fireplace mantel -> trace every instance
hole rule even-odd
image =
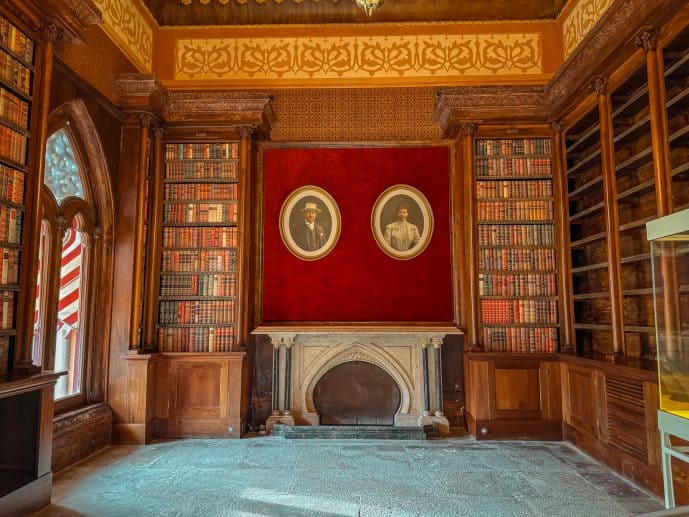
[[[320,425],[320,417],[313,404],[313,391],[320,378],[332,368],[349,361],[365,361],[380,367],[393,378],[400,390],[401,403],[394,420],[396,426],[422,426],[436,423],[443,434],[449,432],[449,424],[442,411],[441,348],[444,337],[451,334],[462,334],[461,330],[455,327],[430,325],[388,326],[310,326],[274,326],[257,328],[253,334],[268,335],[273,346],[273,400],[272,413],[267,422],[268,429],[278,422],[294,425]]]

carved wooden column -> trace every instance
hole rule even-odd
[[[603,196],[609,280],[609,287],[611,303],[611,321],[613,344],[613,355],[620,355],[624,353],[625,345],[622,283],[620,266],[621,260],[619,237],[619,218],[615,172],[615,165],[611,101],[607,86],[607,77],[598,77],[592,86],[595,90],[598,98],[598,103],[600,126],[601,161],[603,184]]]
[[[249,307],[250,291],[249,280],[251,276],[249,272],[252,228],[250,217],[251,212],[250,199],[250,187],[252,183],[252,168],[251,157],[252,137],[254,133],[254,126],[242,126],[237,129],[240,139],[239,157],[240,175],[240,186],[238,198],[239,208],[239,242],[237,279],[238,285],[237,309],[238,319],[236,337],[236,344],[240,347],[245,347],[250,334],[249,321]]]
[[[143,317],[143,323],[144,335],[142,344],[143,350],[150,351],[157,349],[157,301],[160,285],[160,254],[162,237],[163,205],[164,192],[163,177],[163,140],[164,129],[160,127],[153,127],[152,132],[150,178],[149,188],[151,192],[150,207],[150,223],[147,240],[147,253],[145,269],[146,273],[146,279],[143,298],[144,302]]]
[[[463,214],[463,231],[460,238],[463,242],[464,253],[462,257],[464,264],[463,292],[467,341],[468,346],[471,351],[481,350],[478,316],[478,289],[476,261],[475,222],[475,199],[473,177],[474,179],[474,136],[478,128],[478,124],[470,123],[462,123],[460,127],[460,141],[462,162],[462,196],[464,209]]]
[[[662,52],[657,49],[658,30],[644,31],[636,40],[635,44],[645,51],[648,86],[649,112],[651,131],[657,215],[661,217],[672,213],[674,209],[672,191],[672,169],[669,144],[669,128],[666,105],[666,96]],[[679,291],[676,263],[672,257],[664,256],[659,259],[663,286],[663,309],[665,334],[668,339],[667,348],[674,351],[679,345],[672,340],[681,326]]]
[[[554,206],[555,210],[558,274],[558,292],[560,320],[560,351],[566,353],[573,353],[575,340],[574,328],[572,288],[570,243],[569,237],[567,181],[565,163],[566,157],[562,123],[558,121],[550,124],[553,131],[553,168]]]
[[[40,369],[40,365],[33,365],[32,356],[32,346],[37,274],[36,267],[40,242],[40,232],[42,216],[41,207],[41,195],[44,178],[45,146],[48,135],[48,119],[50,103],[50,91],[55,44],[62,36],[61,30],[53,23],[46,23],[41,28],[43,39],[37,64],[36,83],[33,96],[39,101],[33,103],[34,113],[32,119],[35,128],[31,134],[29,169],[25,182],[25,219],[23,223],[23,237],[22,260],[19,283],[17,322],[17,349],[14,355],[15,369],[27,371]]]
[[[131,350],[143,350],[143,325],[142,321],[143,311],[143,278],[145,273],[144,254],[144,249],[146,225],[146,197],[147,193],[146,184],[149,164],[150,148],[149,132],[154,120],[153,113],[145,112],[140,115],[138,168],[136,180],[136,208],[135,231],[135,243],[133,261],[132,298],[130,321],[129,345]]]

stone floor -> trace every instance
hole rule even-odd
[[[566,444],[557,442],[476,442],[471,438],[452,438],[427,441],[334,440],[287,440],[275,437],[262,437],[239,440],[192,440],[164,441],[145,446],[113,446],[56,475],[52,503],[37,516],[207,516],[224,515],[281,516],[396,516],[409,515],[432,516],[602,516],[611,517],[661,510],[662,502]]]

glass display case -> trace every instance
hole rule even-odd
[[[649,241],[653,275],[653,296],[655,313],[658,373],[660,392],[660,410],[689,419],[689,209],[647,223],[647,237]]]
[[[689,447],[673,443],[673,436],[689,441],[689,208],[647,223],[647,237],[650,242],[652,269],[659,390],[658,428],[660,433],[665,501],[666,508],[673,508],[675,504],[673,482],[672,457],[689,463]]]

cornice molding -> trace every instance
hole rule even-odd
[[[159,80],[152,74],[135,74],[118,74],[113,77],[112,91],[115,104],[125,110],[134,111],[152,111],[158,118],[164,118],[169,102],[169,93]]]
[[[15,14],[34,30],[38,30],[42,27],[54,24],[58,31],[59,36],[55,41],[74,43],[83,43],[83,33],[89,26],[102,23],[102,13],[92,0],[6,0],[4,3],[5,7]]]
[[[434,119],[440,125],[442,138],[456,138],[460,133],[463,124],[467,122],[481,123],[486,122],[520,123],[535,122],[543,122],[547,119],[548,113],[547,107],[543,101],[544,88],[540,86],[484,86],[480,87],[466,87],[444,88],[439,89],[437,93],[436,111]]]

